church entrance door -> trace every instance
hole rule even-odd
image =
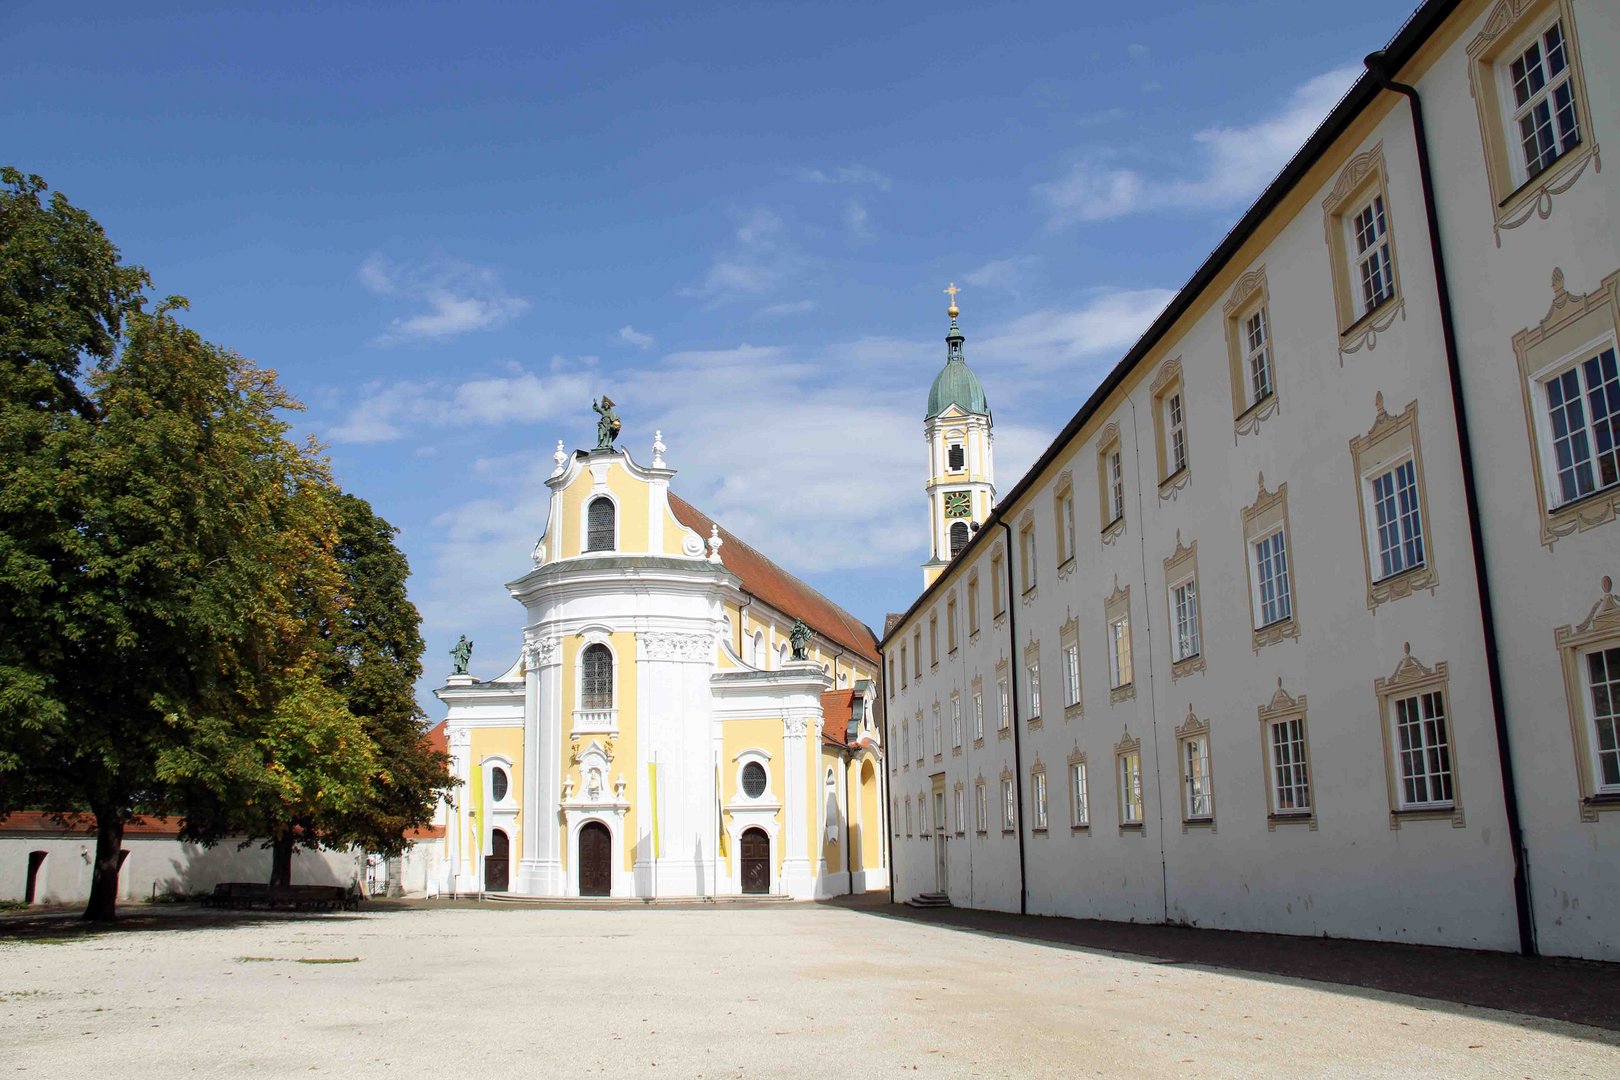
[[[578,840],[579,866],[579,895],[604,897],[611,895],[611,836],[607,827],[600,822],[591,821],[581,827]]]
[[[760,828],[749,828],[742,834],[740,846],[742,893],[747,894],[768,894],[770,885],[770,844],[767,834]]]
[[[506,892],[509,886],[510,840],[506,832],[500,829],[494,829],[491,836],[490,852],[485,858],[485,890],[492,892]]]

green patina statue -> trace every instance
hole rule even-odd
[[[799,661],[808,659],[808,649],[812,633],[809,627],[801,619],[797,619],[790,631],[790,637],[793,660]]]
[[[598,439],[597,450],[612,450],[614,441],[621,431],[621,422],[614,411],[614,402],[604,394],[599,403],[593,399],[593,408],[599,416],[598,425]]]
[[[453,675],[467,675],[471,656],[473,649],[473,644],[465,635],[461,635],[459,641],[449,652],[453,659]]]

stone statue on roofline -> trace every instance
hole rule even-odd
[[[453,675],[467,675],[471,656],[473,649],[473,643],[463,634],[456,645],[449,652],[453,659]]]
[[[808,649],[812,634],[811,630],[802,619],[797,619],[790,631],[790,637],[793,660],[799,661],[808,659]]]
[[[593,408],[599,417],[597,428],[598,440],[597,451],[612,450],[614,441],[619,435],[622,425],[614,410],[614,402],[605,394],[599,402],[593,399]]]

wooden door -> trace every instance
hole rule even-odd
[[[751,828],[742,833],[740,848],[742,892],[746,894],[768,894],[770,886],[770,844],[767,834],[759,828]]]
[[[607,827],[600,822],[593,821],[585,824],[580,830],[578,843],[579,861],[579,896],[611,896],[611,836]]]
[[[485,890],[492,892],[506,892],[509,886],[510,842],[507,833],[500,829],[494,829],[491,836],[490,852],[485,858]]]
[[[943,894],[949,892],[948,875],[948,857],[947,850],[948,836],[944,793],[941,789],[942,781],[936,781],[936,788],[933,794],[934,800],[934,818],[936,865],[936,891]]]

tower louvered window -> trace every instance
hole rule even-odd
[[[587,541],[586,548],[587,552],[615,550],[615,508],[611,500],[600,496],[590,504],[587,514]]]
[[[968,527],[966,523],[959,521],[952,524],[950,531],[950,555],[954,557],[967,546],[970,536]]]
[[[605,709],[613,707],[613,663],[612,654],[606,646],[601,644],[592,644],[585,649],[582,661],[582,707],[586,709]]]

